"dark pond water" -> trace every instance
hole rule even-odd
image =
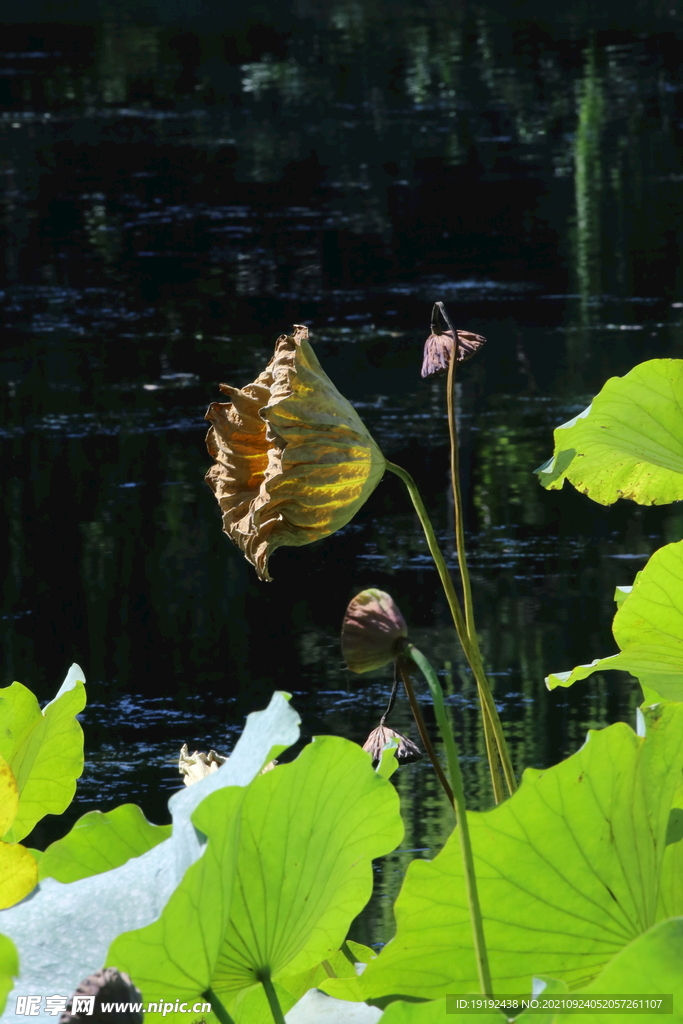
[[[206,484],[205,411],[221,381],[244,386],[266,365],[276,336],[295,322],[307,323],[324,369],[356,407],[387,455],[416,476],[454,567],[444,383],[420,380],[421,352],[433,300],[444,299],[458,325],[485,334],[489,342],[458,383],[469,557],[485,657],[518,769],[551,765],[580,746],[587,728],[634,718],[639,690],[627,676],[610,674],[550,695],[543,676],[615,651],[610,629],[615,585],[628,584],[659,544],[682,536],[679,508],[599,507],[572,491],[544,493],[532,472],[551,453],[553,428],[585,407],[606,379],[649,357],[683,355],[681,98],[683,21],[676,1],[590,17],[576,4],[552,25],[526,4],[511,18],[495,5],[469,9],[302,0],[240,16],[180,6],[43,9],[37,3],[4,27],[0,65],[0,195],[4,252],[0,392],[4,474],[2,686],[18,678],[46,701],[75,659],[87,675],[86,768],[71,811],[38,827],[29,842],[42,847],[87,810],[137,801],[153,821],[167,821],[166,800],[181,783],[174,760],[181,745],[229,752],[248,712],[265,706],[274,688],[290,691],[305,735],[333,733],[363,742],[385,706],[392,680],[388,671],[353,677],[344,667],[337,638],[346,603],[359,589],[375,585],[392,592],[410,625],[413,638],[440,670],[461,748],[470,807],[492,804],[475,698],[417,522],[396,479],[386,478],[351,524],[326,541],[274,554],[272,584],[262,584],[220,530],[219,510]],[[422,761],[397,773],[408,829],[402,849],[378,867],[378,892],[355,937],[381,943],[392,933],[390,905],[408,859],[435,853],[452,826],[430,767]],[[398,703],[392,724],[414,735],[405,702]]]

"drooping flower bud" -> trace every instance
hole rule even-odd
[[[424,345],[423,363],[421,373],[423,379],[440,373],[447,372],[454,348],[454,336],[450,330],[437,335],[433,334],[429,336]],[[486,341],[483,336],[469,332],[457,330],[458,340],[458,349],[457,362],[463,362],[471,358]]]
[[[405,736],[382,724],[371,732],[362,749],[371,754],[374,765],[380,761],[384,745],[392,738],[398,740],[398,746],[395,751],[395,755],[399,764],[407,764],[422,759],[423,755],[415,743]]]
[[[433,308],[430,328],[431,332],[424,345],[423,360],[421,375],[424,378],[448,371],[455,346],[455,339],[457,335],[457,362],[464,362],[473,357],[486,340],[483,336],[454,328],[442,302],[436,302]],[[447,329],[443,330],[439,322],[440,317],[447,324]]]
[[[352,672],[361,673],[382,667],[392,661],[399,652],[400,641],[407,637],[407,626],[397,605],[387,593],[377,589],[368,589],[357,595],[348,605],[342,627],[341,639],[342,653],[347,666]]]

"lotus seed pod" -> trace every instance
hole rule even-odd
[[[361,673],[382,667],[395,659],[401,646],[401,641],[407,637],[407,626],[397,605],[387,593],[376,589],[368,589],[357,595],[348,605],[342,627],[341,640],[342,652],[347,668],[356,673]]]
[[[141,1010],[133,1009],[119,1009],[118,1005],[133,1004],[142,1004],[142,994],[132,982],[128,975],[113,968],[109,967],[98,971],[81,982],[67,1004],[67,1010],[59,1019],[61,1024],[133,1024],[143,1024],[143,1014]],[[78,996],[94,997],[94,1007],[84,1005],[78,1000]],[[103,1012],[102,1003],[117,1003],[117,1009]]]

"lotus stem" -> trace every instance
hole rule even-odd
[[[411,680],[408,665],[405,657],[399,655],[396,660],[397,665],[404,683],[408,698],[419,733],[426,751],[450,803],[453,804],[454,800],[453,792],[444,773],[428,733]]]
[[[275,1024],[286,1024],[284,1015],[271,979],[269,969],[264,969],[256,974],[262,984],[266,995]]]
[[[483,667],[476,635],[470,640],[458,598],[444,558],[439,546],[434,530],[416,484],[411,475],[401,467],[387,461],[386,468],[399,477],[405,485],[419,519],[446,596],[457,633],[465,655],[477,683],[485,726],[488,717],[509,792],[513,793],[516,788],[516,781],[500,720]],[[489,759],[494,795],[500,791],[499,774],[495,758],[489,750]]]
[[[454,345],[449,364],[447,378],[447,407],[450,443],[451,479],[454,509],[454,528],[457,556],[463,592],[465,622],[468,639],[473,648],[478,646],[474,618],[471,583],[467,564],[464,531],[464,520],[460,482],[459,449],[455,403],[455,380],[458,357],[459,336],[450,319],[444,305],[440,303],[438,308],[454,338]],[[500,804],[505,798],[504,783],[501,774],[501,762],[495,736],[495,730],[486,701],[480,693],[480,699],[485,743],[489,762],[495,803]]]
[[[462,583],[466,627],[468,638],[473,642],[474,632],[474,620],[471,584],[466,560],[463,517],[459,467],[459,449],[457,433],[457,422],[455,408],[455,379],[458,351],[458,333],[453,326],[443,304],[440,304],[440,310],[454,339],[454,347],[449,364],[447,378],[447,402],[450,445],[451,479],[454,503],[454,523],[457,555]]]
[[[421,671],[429,687],[432,697],[437,721],[446,752],[453,795],[453,801],[456,817],[472,930],[474,949],[481,992],[490,996],[493,991],[478,894],[462,777],[455,738],[447,718],[441,686],[437,676],[428,660],[411,643],[405,647],[405,653]]]
[[[394,676],[392,689],[387,707],[380,720],[380,727],[383,727],[387,718],[393,709],[395,702],[398,686],[398,667],[396,661],[394,661]]]
[[[220,1024],[235,1024],[234,1020],[227,1011],[221,1001],[212,989],[209,987],[203,995],[204,999],[211,1004],[212,1011],[217,1018]]]

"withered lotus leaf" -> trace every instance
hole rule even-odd
[[[341,633],[341,646],[345,663],[352,672],[361,673],[379,668],[394,660],[398,652],[398,642],[407,636],[407,626],[398,607],[388,593],[372,588],[361,592],[347,606]]]
[[[439,334],[433,333],[427,338],[424,347],[421,375],[424,378],[448,371],[449,366],[454,348],[454,336],[452,331],[448,330]],[[465,362],[477,353],[486,340],[483,336],[462,330],[457,330],[458,340],[457,362]]]
[[[273,358],[254,382],[241,390],[221,383],[220,389],[231,397],[231,403],[211,403],[205,418],[212,424],[205,443],[216,464],[205,474],[222,510],[223,528],[257,570],[260,579],[269,580],[268,559],[277,546],[301,546],[331,535],[350,521],[380,481],[385,469],[385,459],[353,407],[337,390],[320,365],[309,342],[307,327],[295,324],[292,334],[278,337]]]
[[[189,786],[199,781],[218,769],[228,758],[211,750],[207,753],[196,751],[190,754],[187,745],[183,744],[179,757],[179,772],[183,777],[184,785]]]
[[[378,763],[381,759],[383,747],[392,737],[399,742],[395,754],[399,764],[407,764],[422,759],[423,755],[415,743],[405,736],[387,726],[381,725],[371,732],[362,749],[371,754],[374,763]]]

